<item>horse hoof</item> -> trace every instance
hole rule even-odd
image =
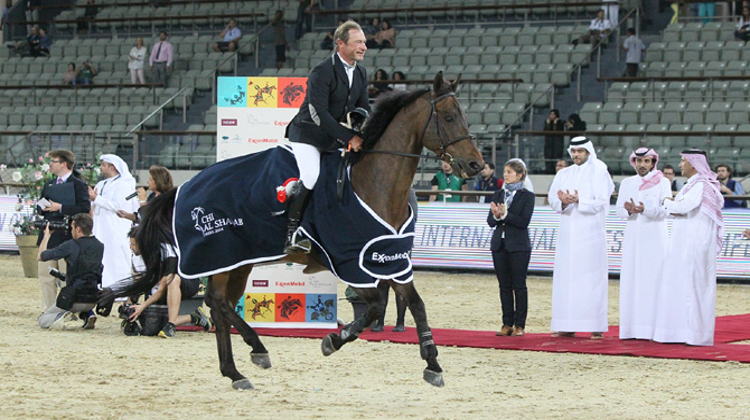
[[[423,373],[423,379],[427,382],[434,386],[439,387],[444,387],[444,381],[443,376],[441,372],[437,372],[427,369],[425,369]]]
[[[321,350],[324,356],[328,356],[334,353],[336,350],[334,346],[332,341],[331,334],[330,334],[323,338],[321,345]]]
[[[405,327],[402,325],[398,325],[393,328],[392,332],[405,332]]]
[[[235,390],[239,390],[241,391],[246,390],[250,390],[255,389],[252,383],[246,378],[243,379],[234,381],[232,385],[232,386]]]
[[[251,359],[252,363],[264,369],[268,369],[268,368],[272,367],[271,361],[268,353],[251,353]]]

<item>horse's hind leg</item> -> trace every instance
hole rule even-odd
[[[267,360],[267,352],[254,331],[250,329],[251,335],[245,327],[250,328],[236,313],[234,309],[239,299],[242,295],[238,290],[244,291],[245,285],[251,266],[236,269],[229,273],[221,273],[213,276],[209,281],[206,296],[206,303],[212,310],[211,314],[216,328],[216,337],[222,375],[231,379],[235,389],[241,390],[254,388],[252,384],[248,379],[237,371],[233,357],[230,334],[231,325],[234,323],[247,343],[253,347],[254,352],[264,355]],[[270,361],[266,362],[266,367],[270,367]]]
[[[340,334],[331,333],[324,338],[321,345],[322,352],[326,357],[338,350],[346,343],[356,340],[362,331],[372,324],[376,320],[380,318],[384,312],[385,308],[383,301],[382,292],[375,288],[360,289],[354,288],[359,297],[365,301],[368,306],[365,315],[355,320],[348,324],[340,331]]]
[[[420,353],[422,358],[427,361],[427,367],[424,371],[423,376],[424,380],[433,385],[440,387],[444,385],[442,370],[437,360],[438,351],[433,339],[431,331],[427,322],[426,312],[424,303],[415,288],[413,282],[402,284],[390,282],[396,294],[403,297],[408,305],[416,324],[420,347]]]

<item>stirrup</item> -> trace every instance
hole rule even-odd
[[[311,252],[312,245],[310,240],[306,238],[302,239],[298,241],[297,236],[298,230],[294,230],[296,231],[288,238],[284,247],[284,253],[287,254],[304,253],[306,254]]]

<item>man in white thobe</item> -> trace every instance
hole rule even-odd
[[[659,290],[662,266],[665,257],[668,237],[666,218],[667,214],[662,208],[661,204],[665,198],[672,198],[670,181],[656,167],[658,155],[653,149],[639,148],[630,155],[630,163],[637,170],[637,175],[624,179],[620,187],[616,208],[619,217],[627,220],[623,245],[620,281],[620,319],[619,338],[624,339],[652,339],[656,304],[656,295]]]
[[[120,157],[112,154],[101,155],[101,171],[106,179],[98,183],[95,188],[89,188],[89,194],[94,214],[94,225],[93,232],[95,237],[104,244],[102,287],[106,287],[131,275],[131,255],[128,234],[131,227],[131,220],[118,217],[117,212],[121,210],[132,213],[138,209],[138,200],[126,198],[135,192],[135,181],[129,171],[128,166]]]
[[[550,188],[549,197],[550,206],[561,215],[557,238],[553,276],[552,313],[551,329],[555,332],[552,336],[572,336],[577,332],[591,332],[591,338],[603,338],[603,332],[607,331],[608,276],[605,222],[614,185],[605,163],[598,159],[592,143],[585,137],[576,137],[571,140],[568,151],[575,164],[558,171]]]
[[[656,312],[653,341],[667,343],[685,343],[691,345],[708,346],[713,345],[715,322],[716,280],[716,257],[721,252],[724,224],[721,212],[723,201],[717,175],[710,169],[704,152],[696,149],[682,151],[681,171],[688,181],[674,199],[665,199],[663,209],[675,217],[662,274],[661,284],[656,303]]]

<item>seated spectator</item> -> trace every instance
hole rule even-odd
[[[41,38],[38,33],[38,27],[33,25],[30,29],[28,34],[24,41],[20,41],[11,46],[10,48],[15,49],[16,53],[21,56],[38,56],[39,46]]]
[[[45,29],[41,28],[39,30],[39,35],[40,37],[38,49],[35,52],[37,57],[42,56],[49,57],[50,53],[50,49],[52,44],[51,40],[47,34]]]
[[[465,179],[459,177],[453,174],[453,169],[451,165],[443,161],[442,164],[442,170],[435,175],[431,181],[431,190],[440,190],[467,191],[468,189]],[[459,195],[445,194],[445,202],[456,202],[467,201]],[[443,194],[430,195],[430,201],[434,201],[438,200],[443,201]]]
[[[600,9],[597,13],[597,17],[591,21],[588,33],[580,36],[577,43],[583,44],[590,43],[595,46],[607,38],[611,31],[611,25],[610,21],[604,18],[605,11]]]
[[[737,30],[734,32],[735,38],[742,41],[746,41],[750,40],[750,7],[744,6],[737,26]]]
[[[565,131],[573,131],[582,132],[586,131],[587,127],[586,122],[582,121],[579,115],[575,113],[570,115],[565,124]],[[582,135],[581,133],[576,135]]]
[[[396,30],[390,25],[389,20],[383,19],[381,24],[381,28],[375,35],[372,39],[367,41],[365,45],[369,48],[390,48],[394,47],[395,43]]]
[[[145,84],[144,66],[147,49],[144,45],[144,41],[142,37],[138,37],[136,40],[136,45],[130,50],[128,67],[130,71],[131,81],[132,84],[136,84],[139,79],[141,84]]]
[[[93,219],[88,213],[80,213],[73,216],[70,227],[72,238],[49,250],[47,248],[51,233],[48,223],[45,228],[43,237],[38,250],[38,261],[45,261],[65,259],[67,266],[65,277],[66,286],[61,289],[56,299],[56,303],[47,309],[38,319],[38,325],[46,330],[54,325],[62,328],[64,322],[72,319],[72,313],[79,313],[79,318],[84,320],[82,329],[93,329],[96,321],[96,316],[93,311],[97,301],[98,287],[101,283],[103,270],[102,261],[104,245],[92,235]]]
[[[395,81],[401,81],[406,80],[406,77],[404,73],[400,71],[395,71],[392,75],[392,80]],[[391,89],[394,90],[398,89],[399,90],[406,90],[408,89],[408,85],[404,83],[395,83],[391,85]]]
[[[167,168],[163,166],[154,165],[149,168],[148,191],[141,187],[136,190],[140,203],[140,207],[147,205],[148,201],[159,195],[172,189],[173,187],[173,179],[171,174]],[[137,213],[132,213],[122,210],[118,210],[117,214],[120,218],[124,218],[130,220],[134,223],[140,223],[140,209]]]
[[[77,72],[76,71],[75,63],[69,63],[68,68],[68,70],[64,73],[63,78],[63,84],[70,85],[75,85],[76,83]]]
[[[333,50],[333,45],[334,47],[333,41],[335,28],[332,30],[327,32],[326,35],[321,43],[320,47],[324,50]],[[337,27],[345,23],[345,19],[339,19],[337,25]]]
[[[719,164],[716,168],[717,176],[721,186],[721,193],[724,195],[744,195],[744,191],[741,183],[733,179],[732,178],[732,170],[727,164]],[[734,200],[724,199],[724,208],[734,208],[745,207],[745,202],[741,200]]]
[[[81,17],[77,19],[77,25],[78,33],[82,34],[86,34],[91,29],[93,29],[93,25],[92,21],[98,13],[98,7],[95,5],[94,0],[87,0],[84,13]]]
[[[156,291],[141,304],[132,305],[133,312],[127,321],[135,322],[145,309],[154,304],[167,305],[168,309],[168,322],[157,335],[163,338],[173,338],[176,334],[176,326],[186,324],[200,326],[206,331],[210,330],[212,325],[210,320],[201,307],[197,308],[191,315],[179,315],[180,304],[182,300],[191,298],[196,295],[200,287],[200,279],[183,279],[176,274],[178,261],[174,246],[162,244],[162,257],[166,270],[158,284]],[[141,255],[135,242],[134,229],[130,231],[131,249],[135,255]]]
[[[376,98],[383,93],[391,90],[388,84],[388,74],[382,69],[378,69],[375,74],[372,84],[368,89],[368,96],[372,99]]]
[[[223,38],[222,42],[213,43],[212,47],[215,52],[235,52],[239,47],[238,41],[241,37],[241,33],[240,29],[236,27],[236,19],[230,19],[228,24],[224,30],[218,35]]]
[[[93,80],[97,73],[96,69],[93,66],[90,61],[86,61],[79,66],[76,75],[76,84],[88,85],[93,84]]]
[[[374,17],[369,25],[362,25],[362,29],[367,41],[372,40],[379,31],[381,27],[380,19],[378,17]]]

